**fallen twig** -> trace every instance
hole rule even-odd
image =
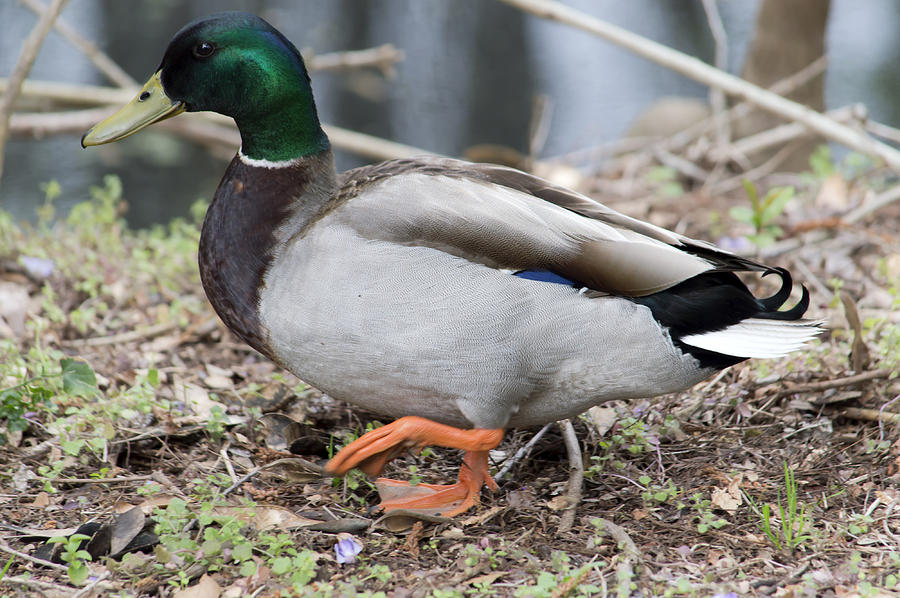
[[[229,494],[260,472],[275,466],[289,463],[294,464],[299,464],[313,472],[325,476],[324,467],[298,457],[290,457],[275,460],[256,467],[241,477],[230,486],[223,491],[222,495],[225,496]]]
[[[880,194],[851,211],[840,219],[847,224],[855,223],[872,213],[890,204],[900,200],[900,184],[895,186]]]
[[[863,408],[846,407],[838,411],[838,414],[848,418],[866,421],[895,423],[894,424],[900,423],[900,413]]]
[[[174,322],[165,322],[158,324],[152,325],[146,328],[133,330],[106,336],[71,340],[64,340],[60,341],[60,345],[67,347],[100,346],[114,344],[121,344],[135,341],[146,340],[162,335],[178,328],[178,324]]]
[[[55,583],[38,580],[31,577],[15,576],[5,576],[0,580],[0,584],[5,583],[13,585],[18,585],[30,588],[47,591],[49,590],[58,592],[62,595],[70,595],[75,588],[68,586]],[[47,596],[42,591],[41,595]]]
[[[535,444],[539,441],[552,425],[552,422],[547,424],[540,430],[522,447],[511,457],[506,460],[502,468],[494,478],[498,482],[504,478],[514,466],[526,456],[531,450]]]
[[[104,478],[54,478],[52,481],[57,484],[69,484],[73,485],[107,483],[124,483],[138,481],[147,481],[153,479],[153,475],[148,474],[144,475],[124,476]]]
[[[794,122],[777,126],[753,135],[741,138],[728,145],[724,145],[714,148],[710,152],[710,157],[714,160],[725,161],[748,155],[774,146],[781,145],[798,138],[811,135],[809,128],[798,122]],[[864,122],[866,118],[866,108],[858,103],[827,112],[826,114],[837,122],[841,123],[850,122]]]
[[[891,369],[880,369],[861,373],[850,376],[823,381],[797,385],[782,389],[778,391],[777,396],[779,397],[802,393],[818,392],[834,388],[838,388],[853,385],[862,382],[890,377],[896,371]]]
[[[570,474],[566,493],[567,505],[561,516],[558,531],[564,533],[569,531],[574,523],[576,510],[581,501],[584,473],[583,461],[580,446],[573,426],[570,419],[558,421],[568,453]]]
[[[0,541],[0,551],[6,552],[6,553],[43,566],[65,572],[67,572],[68,568],[62,565],[34,557],[28,554],[16,550],[9,546],[4,542]]]
[[[622,552],[622,558],[616,566],[616,576],[620,583],[630,584],[634,576],[634,565],[639,564],[642,560],[642,556],[634,541],[630,537],[625,529],[604,518],[598,518],[602,524],[603,528],[616,542],[618,547]]]
[[[88,584],[73,595],[72,598],[83,598],[89,596],[94,593],[98,586],[99,585],[111,576],[111,572],[107,569]]]

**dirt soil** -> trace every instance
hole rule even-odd
[[[24,334],[10,340],[23,354],[41,344],[87,362],[98,375],[99,402],[132,385],[152,367],[159,373],[152,401],[167,402],[138,418],[107,422],[114,428],[102,450],[69,455],[59,433],[48,428],[49,415],[35,415],[27,429],[0,446],[0,566],[12,561],[0,585],[3,595],[218,596],[195,586],[195,594],[178,593],[176,565],[152,566],[163,554],[153,541],[134,553],[144,556],[143,568],[127,569],[122,558],[95,557],[86,585],[75,586],[62,566],[51,568],[29,559],[45,542],[39,530],[62,530],[93,521],[105,525],[131,505],[148,505],[139,489],[157,483],[159,505],[181,496],[199,510],[198,479],[221,475],[217,504],[241,505],[241,500],[334,525],[311,527],[285,518],[274,529],[288,533],[293,546],[316,554],[315,573],[302,590],[263,567],[250,574],[226,560],[222,566],[185,568],[181,585],[213,582],[227,595],[274,595],[501,596],[897,596],[900,571],[900,461],[898,385],[891,337],[900,325],[895,307],[900,269],[900,211],[891,205],[860,225],[834,227],[793,213],[784,239],[801,242],[765,259],[791,269],[812,291],[811,316],[827,318],[829,332],[807,351],[782,360],[742,363],[683,393],[641,401],[610,403],[574,422],[586,470],[582,499],[572,508],[565,498],[570,462],[559,427],[554,425],[516,462],[508,462],[539,430],[513,429],[492,456],[492,471],[509,466],[497,493],[484,492],[479,507],[451,521],[424,521],[395,532],[376,524],[378,493],[358,475],[338,482],[317,473],[331,449],[379,418],[309,389],[234,338],[210,312],[193,277],[175,292],[141,287],[110,266],[125,282],[114,312],[80,332],[65,315],[34,335]],[[709,213],[726,213],[728,206],[696,193],[673,203],[613,205],[702,238],[709,238]],[[388,476],[434,482],[454,481],[461,456],[456,451],[435,448],[424,456],[399,458],[387,470]],[[39,304],[43,284],[16,265],[16,255],[8,255],[0,268],[2,280],[19,285]],[[64,314],[83,305],[84,295],[64,273],[50,279]],[[789,492],[785,465],[796,481],[795,546],[788,546],[781,528]],[[862,339],[855,344],[844,306],[835,296],[832,279],[840,279],[849,309],[857,308],[864,323]],[[183,321],[159,324],[159,310],[175,301],[196,306]],[[349,538],[363,549],[351,563],[340,564],[334,547]],[[763,510],[767,505],[776,542],[765,533]],[[563,532],[560,519],[574,507],[574,524]],[[54,475],[39,468],[64,461],[66,466]],[[257,466],[292,457],[303,458],[259,470]],[[224,413],[201,406],[213,400],[224,406]],[[31,307],[30,317],[46,317],[46,308]],[[759,284],[760,294],[772,288],[767,279]]]

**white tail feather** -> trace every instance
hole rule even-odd
[[[822,332],[823,321],[805,320],[792,321],[750,318],[721,330],[684,336],[680,340],[688,345],[722,354],[746,358],[766,358],[779,357],[804,347],[807,342]]]

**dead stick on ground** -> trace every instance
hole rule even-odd
[[[632,580],[634,575],[633,567],[642,561],[642,556],[636,545],[625,530],[625,529],[617,525],[606,519],[598,518],[602,525],[604,530],[615,540],[619,549],[622,553],[622,558],[616,568],[617,572],[616,576],[618,580]]]
[[[900,413],[881,411],[875,409],[871,409],[847,407],[837,411],[837,413],[848,418],[866,421],[881,422],[896,424],[900,423]]]
[[[783,389],[778,392],[778,396],[787,396],[792,394],[801,393],[817,392],[834,388],[838,388],[872,380],[886,378],[890,377],[895,371],[891,369],[881,369],[861,373],[851,376],[818,382],[803,384]]]
[[[111,572],[107,569],[87,585],[74,594],[71,598],[84,598],[93,595],[95,590],[99,587],[103,588],[107,585],[102,583],[111,576]]]
[[[842,218],[843,222],[851,224],[860,221],[866,216],[890,204],[900,200],[900,185],[896,185],[855,209],[850,212]]]
[[[549,429],[553,423],[548,423],[539,431],[521,448],[511,457],[505,461],[503,466],[495,477],[495,481],[500,481],[508,474],[512,467],[524,458]]]
[[[310,470],[310,473],[315,473],[324,477],[326,475],[323,467],[301,458],[295,457],[279,459],[256,467],[240,478],[223,492],[221,496],[226,496],[232,492],[260,472],[275,466],[285,464],[298,464]]]
[[[67,572],[68,568],[65,566],[34,557],[26,553],[21,552],[14,549],[3,542],[0,542],[0,551],[7,553],[31,562],[39,564],[43,566],[62,571]]]
[[[101,337],[93,337],[68,341],[60,341],[60,345],[70,347],[93,346],[99,346],[113,344],[120,344],[135,341],[151,339],[171,331],[177,329],[178,324],[174,322],[165,322],[144,328]]]
[[[75,588],[50,582],[41,581],[36,579],[19,576],[5,576],[0,580],[0,584],[6,583],[12,585],[18,585],[43,590],[52,590],[58,592],[62,595],[69,595]]]
[[[145,475],[125,476],[106,478],[54,478],[52,482],[59,484],[70,484],[75,485],[105,483],[122,483],[151,480],[154,478],[150,473]]]
[[[792,140],[811,135],[809,129],[800,123],[787,123],[740,139],[729,145],[711,149],[709,154],[712,159],[722,161],[738,158],[773,146],[780,145]],[[865,121],[865,108],[859,104],[854,104],[830,111],[826,114],[839,123]]]
[[[570,476],[567,487],[566,498],[568,503],[560,519],[559,532],[568,532],[573,525],[577,508],[581,501],[584,473],[583,461],[579,442],[573,426],[570,420],[566,419],[559,422],[569,459]]]
[[[9,79],[9,84],[0,101],[0,179],[2,177],[5,147],[8,132],[9,120],[13,105],[18,95],[19,91],[29,72],[44,40],[49,33],[55,20],[68,0],[53,0],[51,6],[43,13],[25,41],[20,55]]]
[[[727,94],[739,97],[767,111],[789,120],[800,122],[822,136],[865,154],[879,157],[895,170],[900,170],[900,151],[877,141],[865,134],[835,122],[830,118],[803,105],[780,96],[728,73],[719,70],[693,57],[680,52],[552,0],[500,0],[543,18],[556,21],[584,30],[618,45],[640,56],[709,86],[718,88]]]

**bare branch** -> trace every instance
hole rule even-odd
[[[13,105],[41,47],[55,20],[68,0],[54,0],[48,10],[43,13],[25,41],[20,55],[9,79],[9,83],[0,101],[0,178],[2,178],[5,145],[8,133],[9,120]]]
[[[302,52],[309,71],[345,70],[363,67],[370,67],[378,69],[386,79],[396,76],[394,66],[405,59],[405,53],[388,43],[380,46],[362,50],[339,52],[317,55],[306,49]]]
[[[721,89],[727,94],[739,97],[759,107],[789,120],[800,122],[822,136],[865,154],[879,157],[892,168],[900,171],[900,151],[851,128],[835,122],[827,116],[708,65],[699,60],[552,0],[500,0],[541,17],[576,27],[603,38],[656,63],[707,85]]]
[[[54,24],[54,29],[65,39],[77,49],[87,56],[96,67],[112,82],[121,87],[127,88],[139,86],[137,82],[106,54],[99,49],[95,43],[83,37],[62,18],[58,18]],[[39,15],[45,11],[46,7],[38,0],[21,0],[27,7]]]
[[[718,9],[716,0],[702,0],[703,5],[715,45],[714,62],[716,68],[728,72],[728,44],[727,35]],[[725,95],[720,88],[711,87],[709,97],[717,130],[717,143],[723,146],[729,144],[731,132],[728,119],[725,113],[727,107]]]

